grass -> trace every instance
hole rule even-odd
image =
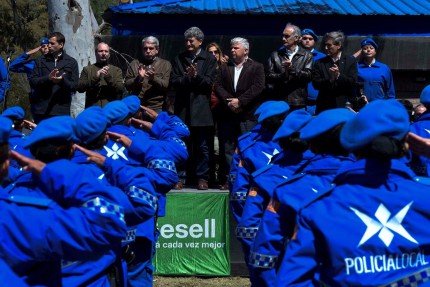
[[[154,282],[153,287],[221,287],[250,287],[249,278],[245,277],[176,277],[158,276],[154,276]]]

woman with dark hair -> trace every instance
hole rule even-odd
[[[227,62],[229,58],[227,55],[224,55],[219,45],[215,42],[212,42],[206,46],[206,51],[214,55],[217,60],[218,68],[223,64],[227,63]]]
[[[294,234],[286,249],[286,254],[278,271],[276,286],[419,286],[429,279],[430,230],[423,227],[429,224],[430,213],[428,207],[430,193],[426,192],[426,186],[419,182],[412,171],[400,159],[405,153],[405,138],[409,129],[409,117],[404,107],[397,100],[375,101],[370,103],[344,125],[340,134],[340,144],[354,154],[358,161],[343,166],[336,175],[333,187],[318,198],[303,208],[299,214]]]

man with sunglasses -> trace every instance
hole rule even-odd
[[[311,53],[300,46],[301,31],[298,26],[288,23],[283,31],[282,38],[283,46],[276,51],[273,52],[268,60],[266,68],[266,84],[268,96],[275,100],[283,100],[287,102],[292,110],[301,109],[306,107],[307,91],[307,87],[312,78],[313,57]]]
[[[165,108],[165,102],[169,85],[170,75],[172,67],[169,61],[162,59],[158,57],[159,49],[159,41],[156,37],[150,36],[142,39],[142,51],[143,57],[140,59],[136,59],[131,62],[126,74],[125,83],[126,89],[133,95],[137,95],[141,100],[141,104],[159,113]]]

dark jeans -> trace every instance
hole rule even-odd
[[[214,134],[212,126],[206,126],[204,127],[190,127],[190,137],[186,142],[189,155],[186,171],[184,167],[179,168],[178,174],[182,181],[191,181],[203,179],[209,181],[210,174],[209,169],[210,154],[210,150],[214,140],[213,136]],[[193,178],[194,173],[196,178]]]
[[[256,121],[248,121],[228,120],[220,119],[218,123],[218,130],[219,152],[219,178],[221,183],[225,183],[228,175],[230,171],[230,166],[232,159],[234,153],[237,146],[237,141],[238,137],[250,131],[254,128],[257,123]]]

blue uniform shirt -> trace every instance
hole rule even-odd
[[[315,274],[320,273],[320,280],[329,286],[412,286],[411,282],[421,283],[429,279],[430,257],[430,230],[422,227],[429,224],[430,213],[428,206],[430,199],[430,193],[426,192],[429,187],[414,181],[414,174],[400,160],[384,161],[369,159],[363,159],[342,167],[334,181],[336,187],[301,210],[298,219],[297,231],[288,245],[284,258],[278,271],[276,286],[320,286]]]
[[[422,114],[410,127],[410,132],[425,138],[430,138],[430,111]],[[423,156],[420,156],[412,153],[412,157],[409,165],[416,174],[420,176],[429,176],[430,159]]]
[[[364,85],[364,94],[367,98],[369,102],[374,100],[383,99],[395,99],[396,95],[395,94],[394,82],[391,70],[388,66],[382,63],[377,61],[369,66],[362,61],[358,62],[358,83],[362,82]]]

